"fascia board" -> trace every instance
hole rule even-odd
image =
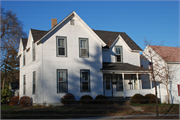
[[[155,52],[148,44],[148,46],[157,56],[158,54],[158,58],[159,57],[165,62],[163,63],[167,63],[157,52],[156,54],[156,50]]]
[[[131,74],[138,73],[145,74],[149,74],[151,72],[149,71],[128,71],[114,70],[99,70],[102,72],[107,73],[111,72],[114,73],[112,72],[117,73],[127,73]]]
[[[79,14],[78,16],[75,11],[73,11],[76,16],[85,26],[93,35],[97,38],[103,47],[106,46],[106,43],[93,31],[80,17],[79,18]]]
[[[18,52],[17,57],[21,55],[23,50],[22,38],[20,38],[20,40]]]
[[[111,46],[112,48],[118,40],[122,39],[123,42],[130,51],[132,51],[132,50],[127,44],[121,36],[122,35],[118,35],[118,36]]]
[[[60,25],[72,15],[74,14],[74,11],[72,12],[60,22],[52,29],[40,39],[36,42],[38,43],[44,38],[48,35]]]
[[[29,36],[27,41],[26,50],[31,48],[33,39],[32,33],[30,28]]]

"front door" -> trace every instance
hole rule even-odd
[[[105,96],[110,97],[112,97],[112,87],[111,76],[105,76],[104,79],[104,84],[105,92]]]

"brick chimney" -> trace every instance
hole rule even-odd
[[[51,27],[53,28],[57,23],[57,19],[56,18],[52,18],[51,21]]]

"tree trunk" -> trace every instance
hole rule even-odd
[[[166,84],[167,95],[168,97],[168,104],[170,104],[169,94],[168,87]]]
[[[5,78],[3,80],[2,90],[4,90]]]
[[[155,89],[156,99],[156,118],[160,117],[159,116],[158,109],[158,103],[157,90],[156,82],[154,80],[155,85]]]

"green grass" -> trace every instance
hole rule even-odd
[[[138,114],[143,114],[138,111],[134,111],[131,107],[126,107],[114,105],[84,105],[82,106],[78,105],[74,105],[72,106],[61,106],[53,107],[37,108],[29,107],[18,110],[19,111],[13,110],[2,110],[1,112],[3,120],[4,119],[23,119],[27,118],[32,119],[59,119],[74,118],[87,117],[106,116],[115,116],[119,115]]]
[[[22,107],[16,106],[1,106],[1,110],[7,110],[16,109],[20,109]]]

